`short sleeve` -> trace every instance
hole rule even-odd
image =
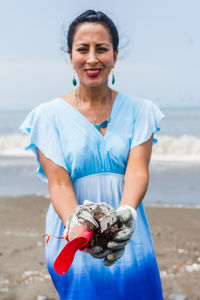
[[[31,150],[35,153],[37,160],[38,167],[35,174],[39,176],[43,180],[46,182],[48,181],[40,163],[37,151],[37,148],[49,159],[56,164],[62,167],[67,170],[67,168],[62,151],[60,143],[59,133],[54,124],[53,119],[46,115],[42,110],[37,107],[32,111],[28,114],[24,121],[21,125],[19,129],[20,132],[28,134],[30,142],[28,146],[25,147],[25,150]]]
[[[161,111],[156,104],[148,100],[143,100],[135,115],[133,134],[133,138],[131,144],[131,148],[133,148],[149,140],[153,133],[153,143],[154,145],[157,141],[157,140],[154,136],[155,133],[161,129],[158,126],[158,124],[161,120],[165,118],[164,114]]]

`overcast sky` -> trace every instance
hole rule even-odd
[[[149,98],[161,106],[182,105],[200,106],[200,19],[199,15],[200,9],[200,0],[194,0],[123,0],[103,0],[99,1],[89,0],[78,0],[74,1],[62,0],[0,0],[0,35],[1,39],[0,56],[0,110],[30,109],[42,102],[48,101],[73,89],[72,80],[73,71],[67,58],[60,49],[63,36],[62,29],[64,25],[67,27],[76,16],[87,9],[102,10],[112,18],[118,27],[121,40],[120,45],[120,56],[115,73],[116,81],[115,88],[134,97]]]

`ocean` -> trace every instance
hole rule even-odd
[[[200,113],[200,107],[178,107],[161,108],[167,119],[160,121],[161,131],[155,135],[158,139],[158,144],[154,145],[150,169],[150,181],[149,188],[144,200],[144,204],[151,205],[190,206],[196,206],[200,205]],[[28,144],[28,140],[26,136],[18,133],[18,128],[29,111],[0,111],[0,196],[15,196],[32,194],[39,195],[48,195],[48,190],[47,185],[34,175],[36,168],[36,161],[32,153],[24,151],[24,147]]]

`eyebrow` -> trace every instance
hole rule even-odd
[[[83,46],[88,47],[89,45],[90,44],[82,43],[77,43],[76,46]],[[106,43],[99,43],[95,45],[98,46],[104,46],[102,45],[106,46],[110,46],[110,44]]]

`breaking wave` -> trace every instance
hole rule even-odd
[[[156,160],[171,160],[192,161],[200,161],[200,138],[194,136],[188,135],[183,135],[180,137],[176,137],[164,135],[160,135],[158,138],[158,143],[153,147],[153,151],[152,158]],[[23,156],[21,157],[33,156],[33,153],[30,151],[25,151],[24,147],[28,145],[29,141],[29,137],[19,134],[9,135],[0,136],[0,155],[11,156]]]
[[[158,144],[156,144],[153,148],[152,158],[155,159],[160,160],[193,161],[200,161],[200,138],[194,136],[188,135],[183,135],[179,137],[176,137],[163,135],[158,138]]]
[[[16,134],[12,135],[8,135],[0,136],[0,155],[11,156],[33,156],[33,153],[30,151],[25,151],[24,148],[28,145],[29,141],[29,138],[30,137],[19,134]]]

